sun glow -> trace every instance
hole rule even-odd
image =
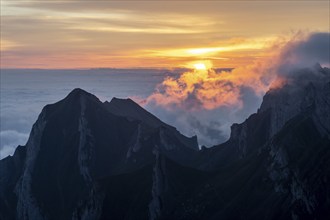
[[[196,70],[206,70],[206,67],[204,63],[197,63],[193,64],[193,65]]]
[[[188,68],[193,69],[196,71],[203,71],[207,70],[212,69],[213,65],[211,61],[209,60],[195,60],[197,61],[189,62],[185,65],[184,66]]]

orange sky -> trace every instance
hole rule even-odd
[[[261,57],[268,56],[272,51],[269,47],[281,36],[287,36],[296,31],[320,32],[329,32],[329,1],[208,1],[204,2],[194,1],[113,1],[109,2],[103,1],[27,1],[1,0],[1,68],[79,68],[102,67],[132,68],[137,67],[191,67],[193,63],[210,60],[214,67],[233,67],[244,66]]]

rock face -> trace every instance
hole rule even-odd
[[[173,127],[166,124],[129,99],[125,100],[115,98],[109,102],[102,103],[94,96],[80,89],[75,89],[64,99],[57,103],[45,106],[33,127],[27,145],[17,147],[15,154],[0,161],[0,219],[175,219],[327,219],[330,214],[330,70],[316,66],[312,68],[300,70],[287,77],[289,82],[281,88],[270,90],[265,96],[260,109],[241,124],[233,124],[229,141],[211,148],[199,150],[196,137],[189,138],[182,135]]]
[[[191,165],[193,157],[198,153],[197,137],[189,138],[182,135],[174,128],[164,123],[130,100],[121,100],[115,99],[108,103],[102,103],[94,96],[80,89],[74,89],[66,98],[59,102],[45,107],[33,127],[27,145],[19,147],[13,157],[8,157],[1,161],[1,185],[6,186],[1,188],[1,214],[4,213],[1,219],[11,219],[15,216],[19,219],[97,219],[101,217],[104,204],[107,199],[108,179],[118,175],[138,172],[146,167],[150,167],[150,180],[150,200],[146,201],[145,207],[152,203],[151,198],[160,196],[158,192],[162,184],[159,180],[163,178],[160,168],[160,154],[182,165]],[[117,186],[116,191],[120,191],[121,184]],[[130,182],[140,184],[131,178]],[[144,215],[148,215],[149,211],[145,211]]]

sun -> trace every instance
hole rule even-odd
[[[196,60],[191,62],[190,62],[186,65],[189,66],[191,68],[192,68],[197,71],[203,71],[207,70],[212,69],[213,65],[211,61],[209,60]]]
[[[209,60],[194,60],[196,61],[192,61],[188,62],[185,64],[183,66],[192,70],[200,72],[204,72],[209,70],[212,69],[213,65],[211,61]]]
[[[207,69],[205,64],[203,63],[197,63],[193,64],[193,65],[196,71],[197,70],[206,70]]]

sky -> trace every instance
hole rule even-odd
[[[193,67],[196,63],[211,62],[213,67],[228,68],[234,68],[246,65],[258,59],[272,55],[272,46],[275,41],[298,31],[309,32],[329,32],[329,1],[138,1],[55,1],[1,0],[1,68],[37,68],[50,69],[110,67],[119,68],[139,68],[143,67],[154,68]]]

